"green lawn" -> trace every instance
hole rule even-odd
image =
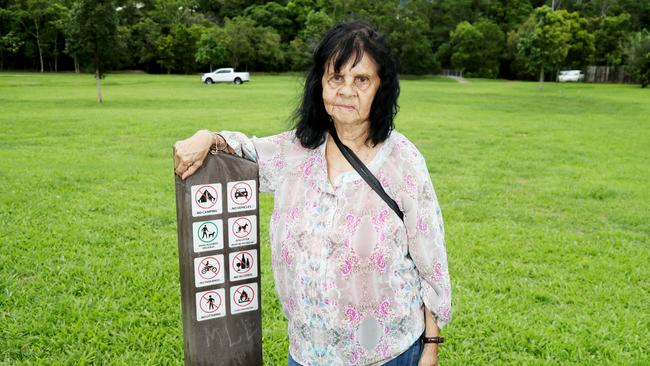
[[[541,93],[535,83],[475,80],[466,85],[433,78],[403,80],[398,128],[424,153],[444,212],[454,299],[454,320],[442,331],[449,341],[441,347],[442,365],[650,364],[650,92],[635,85],[547,84]],[[242,86],[200,84],[197,76],[108,75],[104,85],[105,104],[95,102],[94,81],[90,75],[0,73],[0,364],[100,364],[155,365],[181,364],[183,355],[172,156],[172,143],[201,128],[238,130],[258,137],[288,129],[287,119],[300,93],[300,76],[253,75],[253,82]],[[286,325],[273,287],[267,229],[273,199],[267,195],[262,197],[264,365],[286,365]]]

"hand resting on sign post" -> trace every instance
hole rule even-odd
[[[227,149],[227,143],[222,137],[207,130],[199,130],[192,136],[186,139],[178,141],[174,144],[174,166],[175,174],[179,176],[184,180],[188,177],[196,172],[202,165],[205,158],[210,150],[213,146],[224,147],[219,150]]]

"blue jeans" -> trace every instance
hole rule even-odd
[[[422,349],[422,346],[419,339],[418,339],[407,350],[394,359],[383,365],[386,366],[417,366],[419,361]],[[293,359],[289,353],[288,360],[288,366],[302,366]]]

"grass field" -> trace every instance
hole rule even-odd
[[[547,365],[584,364],[649,365],[650,356],[650,92],[633,85],[548,84],[542,93],[534,83],[474,80],[469,84],[457,84],[439,78],[403,80],[398,129],[413,141],[425,155],[445,218],[455,318],[442,332],[449,340],[441,348],[441,365]],[[0,74],[0,364],[92,364],[159,365],[182,364],[183,352],[171,144],[201,128],[238,130],[258,137],[288,129],[288,116],[296,102],[301,83],[298,76],[255,76],[248,85],[201,85],[197,76],[108,75],[104,88],[105,104],[95,102],[94,80],[88,75]],[[273,198],[262,196],[264,365],[286,365],[286,325],[273,287],[267,229]]]

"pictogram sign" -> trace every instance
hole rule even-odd
[[[193,231],[193,242],[194,252],[204,252],[206,251],[223,249],[224,245],[223,240],[223,221],[219,219],[220,220],[211,220],[192,223]]]
[[[192,216],[194,217],[218,214],[222,214],[222,190],[220,182],[213,184],[195,185],[191,187]]]
[[[257,249],[244,251],[235,252],[229,253],[229,260],[230,264],[229,273],[229,277],[230,281],[236,281],[251,278],[255,278],[258,276],[257,253]]]
[[[226,269],[223,262],[224,258],[223,254],[216,255],[194,258],[194,267],[195,287],[202,287],[215,284],[219,284],[224,282]]]
[[[248,283],[248,284],[230,287],[230,304],[231,314],[237,314],[245,312],[257,310],[258,308],[258,302],[259,296],[257,283]]]
[[[256,188],[256,180],[247,180],[249,181],[229,182],[227,184],[228,206],[228,212],[237,212],[253,210],[257,209]]]
[[[228,236],[229,240],[228,243],[230,248],[247,245],[256,244],[257,242],[257,218],[254,214],[250,216],[247,216],[231,218],[228,219],[228,225],[229,229]]]
[[[223,288],[196,293],[196,311],[197,321],[201,321],[226,316],[225,301],[225,291]]]

